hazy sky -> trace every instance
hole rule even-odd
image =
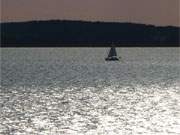
[[[179,21],[180,16],[179,14],[180,0],[1,0],[2,11],[1,9],[2,14],[1,21],[5,22],[6,21],[19,21],[36,20],[59,19],[83,20],[102,21],[109,21],[128,22],[132,22],[152,24],[159,25],[169,25],[180,26]]]

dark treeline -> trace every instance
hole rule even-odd
[[[180,27],[174,27],[170,26],[166,27],[161,27],[150,25],[139,24],[127,23],[121,23],[99,22],[95,22],[73,21],[57,21],[34,21],[30,22],[8,23],[1,23],[1,46],[4,47],[66,47],[70,46],[79,47],[101,47],[110,46],[112,43],[119,47],[134,47],[138,46],[149,47],[153,46],[154,47],[161,47],[161,46],[165,47],[167,46],[172,47],[179,46],[180,42],[179,39],[179,35]]]

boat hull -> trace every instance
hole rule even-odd
[[[118,61],[120,60],[116,57],[109,57],[104,59],[107,61]]]

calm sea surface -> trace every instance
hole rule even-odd
[[[104,59],[107,55],[108,48],[17,48],[3,48],[0,53],[1,57],[1,74],[0,97],[0,134],[5,135],[141,135],[180,135],[180,48],[117,48],[117,52],[121,59],[117,62],[106,62]]]

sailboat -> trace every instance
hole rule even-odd
[[[107,61],[118,61],[120,59],[117,57],[117,53],[115,47],[111,47],[111,49],[110,50],[107,58],[104,59]]]

